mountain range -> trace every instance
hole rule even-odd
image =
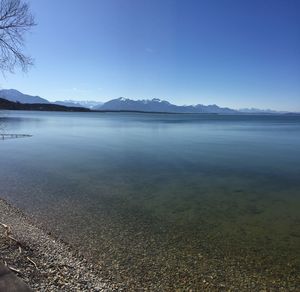
[[[283,113],[285,112],[278,112],[270,110],[262,110],[253,108],[249,109],[236,110],[225,107],[220,107],[214,104],[210,105],[196,104],[198,105],[186,105],[178,106],[167,101],[156,98],[149,100],[141,99],[143,100],[133,100],[122,97],[108,101],[104,103],[96,101],[78,101],[68,100],[51,102],[41,97],[24,94],[14,89],[2,89],[0,92],[0,98],[2,98],[12,102],[16,102],[24,104],[50,104],[76,108],[85,108],[98,111],[130,111],[153,112],[182,113],[202,113],[225,114],[262,114]]]
[[[85,100],[79,101],[69,100],[65,100],[63,101],[55,101],[54,104],[63,105],[63,106],[80,107],[84,107],[89,109],[93,109],[102,105],[103,105],[103,102],[95,101],[83,101]]]
[[[98,107],[93,109],[102,110],[127,111],[159,112],[182,113],[214,113],[233,114],[238,112],[232,109],[219,107],[216,105],[209,105],[207,106],[200,104],[193,106],[194,105],[182,106],[174,105],[167,101],[154,98],[150,100],[133,100],[122,97],[115,99],[111,100]]]

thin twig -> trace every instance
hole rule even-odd
[[[31,259],[28,257],[26,257],[28,261],[34,265],[37,270],[38,270],[37,264]]]
[[[10,266],[7,266],[10,270],[15,272],[21,274],[21,271],[17,269]]]
[[[7,224],[1,223],[0,224],[5,230],[5,235],[8,237],[11,231],[9,226]]]
[[[7,227],[8,229],[8,225],[5,224],[0,222],[0,225],[6,229]]]
[[[11,240],[15,242],[20,246],[21,244],[18,240],[13,237],[9,235],[7,237]]]

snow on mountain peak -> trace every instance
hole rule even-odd
[[[129,99],[124,97],[120,97],[119,100],[122,101],[128,101]]]

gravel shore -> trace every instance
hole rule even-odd
[[[110,253],[115,258],[113,251],[117,248],[111,244],[111,250],[102,242],[101,248],[106,250],[108,258],[103,254],[103,261],[97,261],[97,266],[66,243],[56,238],[35,224],[33,219],[25,215],[19,210],[0,198],[0,260],[7,265],[35,291],[262,291],[299,291],[299,275],[295,270],[292,274],[289,269],[283,278],[281,269],[279,274],[270,276],[258,266],[254,269],[245,269],[242,263],[242,259],[239,261],[218,255],[217,249],[209,254],[215,254],[210,257],[205,254],[177,255],[178,251],[175,247],[172,251],[172,242],[168,243],[169,254],[165,249],[156,249],[156,253],[152,253],[152,263],[147,256],[136,262],[130,262],[132,255],[139,256],[139,254],[135,254],[128,241],[122,240],[122,247],[127,247],[128,260],[131,264],[131,271],[129,275],[120,265],[118,269],[113,267],[115,263],[110,260]],[[147,255],[149,251],[143,250],[138,245],[142,240],[137,233],[137,241],[133,243],[137,252],[141,250],[143,255]],[[1,224],[5,224],[11,228],[10,236],[14,239],[8,238],[5,228]],[[189,274],[189,268],[194,268],[198,273]],[[154,246],[163,248],[163,244],[158,244],[154,239]],[[119,277],[112,277],[111,273],[117,272]],[[180,242],[184,243],[184,238],[180,237]],[[246,258],[247,262],[251,263],[251,258]],[[158,274],[151,274],[154,270]],[[183,259],[178,263],[178,258]]]
[[[94,269],[93,265],[87,261],[84,257],[74,251],[66,244],[54,238],[49,234],[34,225],[30,218],[26,217],[21,211],[15,208],[0,198],[0,223],[5,224],[10,227],[11,231],[10,236],[17,240],[16,241],[7,237],[5,228],[1,225],[0,228],[0,260],[12,269],[14,269],[16,274],[21,278],[35,291],[110,291],[114,290],[113,285],[101,277],[101,268]]]

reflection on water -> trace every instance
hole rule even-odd
[[[300,252],[299,208],[300,204],[300,116],[238,116],[110,113],[57,113],[7,112],[5,119],[6,129],[12,132],[33,134],[32,138],[0,142],[0,194],[43,221],[52,230],[95,258],[107,276],[130,287],[149,287],[153,289],[198,288],[213,282],[231,285],[233,281],[245,282],[243,287],[251,288],[251,282],[272,283],[287,289],[295,288],[299,276]]]

